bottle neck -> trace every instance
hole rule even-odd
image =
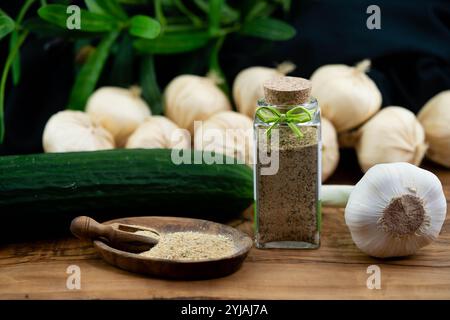
[[[268,106],[275,108],[282,113],[286,113],[288,111],[300,106],[303,107],[308,110],[313,111],[316,113],[320,112],[319,111],[318,104],[316,99],[312,97],[310,97],[310,99],[306,102],[301,104],[289,105],[276,105],[268,103],[265,99],[262,99],[258,101],[257,108],[261,107]]]

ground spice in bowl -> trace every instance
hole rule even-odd
[[[177,232],[161,234],[158,244],[149,250],[139,254],[142,256],[148,258],[188,261],[195,261],[219,259],[232,255],[236,250],[233,240],[223,235],[219,235],[197,232],[187,231],[189,232]],[[138,231],[139,234],[146,235],[146,231]]]

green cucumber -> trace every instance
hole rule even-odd
[[[87,215],[102,220],[118,217],[145,215],[163,215],[199,217],[219,221],[234,217],[247,208],[253,201],[253,192],[252,171],[248,166],[239,164],[174,164],[171,159],[171,150],[161,149],[137,150],[124,150],[117,150],[73,153],[44,154],[0,157],[0,216],[5,222],[35,223],[42,225],[44,220],[46,224],[69,223],[71,218],[78,215]],[[192,160],[199,151],[192,151]]]

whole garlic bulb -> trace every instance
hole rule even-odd
[[[230,110],[231,106],[226,96],[215,84],[214,80],[211,78],[192,75],[181,75],[172,80],[168,85],[165,91],[165,104],[166,116],[173,121],[180,127],[189,130],[193,135],[194,129],[194,121],[200,121],[208,119],[212,115],[221,111]]]
[[[379,164],[371,168],[356,185],[350,195],[345,211],[345,221],[350,230],[354,242],[364,252],[372,256],[381,258],[399,256],[405,256],[413,254],[420,248],[429,244],[437,238],[446,217],[446,199],[439,179],[433,173],[407,163]]]
[[[239,72],[233,84],[233,98],[236,104],[237,110],[241,113],[246,115],[252,118],[257,108],[257,104],[258,100],[264,97],[264,93],[263,86],[264,82],[272,78],[286,75],[295,69],[295,65],[289,62],[284,62],[276,68],[272,68],[256,66],[247,68]]]
[[[425,131],[427,143],[429,144],[429,148],[427,152],[427,157],[440,164],[450,168],[450,90],[448,90],[440,93],[428,101],[418,114],[418,119],[423,126]]]
[[[180,129],[170,120],[162,116],[150,116],[145,122],[141,124],[129,138],[126,145],[126,148],[142,148],[146,149],[159,148],[165,148],[190,149],[190,140],[188,135],[182,133]],[[178,129],[180,134],[175,134]]]
[[[322,182],[324,181],[333,174],[339,162],[339,148],[337,134],[331,122],[326,119],[327,118],[323,118],[321,123],[322,127]]]
[[[43,135],[43,145],[44,151],[48,153],[65,152],[92,151],[114,149],[114,140],[111,134],[87,114],[83,112],[66,110],[57,113],[49,119],[45,127]]]
[[[234,157],[248,164],[251,163],[253,156],[253,146],[252,131],[253,123],[251,119],[246,116],[236,112],[230,111],[224,111],[214,115],[203,123],[201,127],[196,128],[194,148],[205,151],[212,151],[232,157]]]
[[[380,109],[382,102],[382,97],[380,92],[376,85],[365,73],[370,68],[370,60],[365,60],[353,67],[342,65],[325,65],[316,70],[311,77],[312,87],[312,95],[317,99],[324,117],[331,121],[338,132],[342,132],[356,127],[365,122]]]
[[[380,163],[403,162],[408,162],[419,166],[427,149],[425,141],[425,134],[423,128],[412,112],[404,108],[395,106],[391,106],[383,109],[361,127],[359,132],[360,136],[356,145],[356,149],[359,163],[364,172],[374,165]]]
[[[127,139],[146,118],[151,115],[150,109],[144,100],[140,98],[140,90],[134,87],[130,89],[126,89],[117,87],[104,87],[97,90],[92,94],[87,103],[86,112],[98,120],[114,137],[117,146],[121,147],[125,146]]]

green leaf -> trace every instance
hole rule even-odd
[[[121,20],[124,21],[128,19],[127,13],[123,9],[121,5],[115,0],[85,0],[86,5],[89,10],[94,13],[112,16]]]
[[[21,68],[20,59],[20,52],[18,52],[13,62],[12,66],[12,70],[13,82],[15,86],[19,83],[20,79]],[[13,31],[11,35],[9,46],[10,51],[11,50],[16,46],[19,36],[19,35],[17,31]]]
[[[154,10],[156,18],[161,25],[164,26],[167,24],[167,21],[163,11],[163,5],[162,0],[154,0]]]
[[[15,29],[15,23],[7,14],[2,11],[0,11],[0,40],[6,36],[10,33]]]
[[[173,0],[174,3],[178,10],[186,16],[193,24],[193,25],[198,27],[203,25],[202,19],[200,18],[187,8],[184,4],[182,0]]]
[[[156,77],[156,73],[154,63],[154,57],[151,55],[144,55],[141,62],[140,73],[140,84],[142,91],[143,98],[144,98],[151,108],[153,115],[159,115],[163,114],[162,97],[160,89],[158,85]]]
[[[291,7],[291,2],[293,1],[289,0],[277,0],[277,2],[279,2],[282,6],[284,12],[289,12],[289,11]]]
[[[136,15],[131,19],[130,24],[129,33],[134,36],[143,38],[148,39],[152,39],[157,38],[161,31],[161,26],[158,21],[147,16],[141,15]]]
[[[69,102],[69,109],[76,110],[84,110],[87,100],[94,90],[110,52],[112,46],[120,33],[117,31],[113,31],[105,36],[95,50],[89,57],[87,61],[81,69],[75,81],[75,83],[72,89]]]
[[[126,33],[125,33],[122,40],[120,41],[117,53],[116,54],[112,68],[111,75],[111,83],[116,86],[127,87],[131,85],[133,80],[133,65],[134,55],[131,37]]]
[[[20,79],[21,67],[20,52],[18,52],[14,60],[12,65],[12,69],[13,81],[14,85],[18,85]],[[18,15],[16,19],[16,25],[20,26],[27,12],[36,0],[26,0],[20,9]],[[11,35],[9,46],[10,50],[16,46],[19,36],[18,32],[16,29]]]
[[[148,0],[118,0],[119,3],[122,3],[128,5],[143,5],[148,3]]]
[[[252,20],[259,17],[265,17],[270,16],[273,12],[275,10],[276,6],[273,4],[262,1],[256,1],[246,14],[245,19],[247,21]]]
[[[174,54],[192,51],[205,46],[209,42],[210,37],[207,31],[196,31],[193,32],[166,33],[153,40],[144,40],[144,39],[135,41],[134,45],[136,49],[142,53],[153,54]]]
[[[221,10],[223,5],[224,0],[210,0],[209,3],[209,12],[208,16],[209,22],[209,30],[210,34],[214,36],[218,34],[220,29],[221,14]]]
[[[238,20],[240,15],[239,12],[225,3],[221,6],[220,21],[223,23],[228,24],[234,22]],[[200,9],[204,12],[208,14],[210,9],[210,6],[208,0],[194,0],[194,2],[197,6]]]
[[[106,32],[115,30],[119,27],[118,23],[115,19],[111,17],[90,12],[86,10],[81,10],[81,29],[78,31],[91,32]],[[38,14],[41,18],[62,28],[67,29],[67,20],[70,16],[67,12],[67,6],[54,4],[55,5],[49,5],[42,7],[38,10]]]
[[[191,32],[200,31],[205,28],[196,26],[192,24],[180,23],[172,24],[170,23],[164,27],[164,32],[167,33],[184,32],[193,31]]]
[[[85,0],[86,7],[87,7],[89,11],[94,13],[101,14],[105,14],[105,12],[104,10],[99,4],[96,0]]]
[[[24,31],[20,36],[14,48],[10,50],[3,70],[0,82],[0,143],[3,143],[5,130],[4,123],[4,109],[5,95],[6,83],[11,66],[21,46],[24,42],[28,35],[28,31]]]
[[[272,18],[265,17],[261,17],[245,22],[241,30],[241,33],[247,35],[275,41],[287,40],[292,38],[296,35],[296,31],[293,27],[286,23],[280,20]]]
[[[22,23],[22,27],[27,30],[31,32],[39,37],[49,38],[54,37],[61,37],[67,39],[73,39],[86,38],[91,39],[94,37],[103,35],[101,33],[87,32],[82,32],[79,30],[73,30],[65,29],[61,28],[56,25],[51,23],[44,20],[39,17],[33,17],[26,20]]]

